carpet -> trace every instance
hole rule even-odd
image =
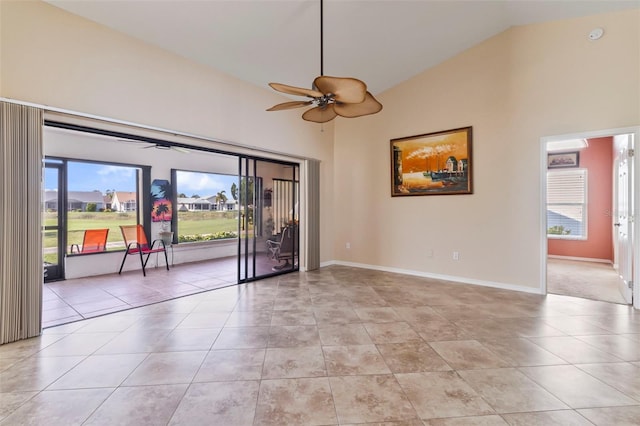
[[[622,304],[627,304],[618,290],[618,274],[610,264],[594,262],[578,261],[548,258],[547,263],[547,289],[548,293],[564,295]]]

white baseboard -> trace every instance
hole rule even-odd
[[[481,286],[489,287],[508,290],[524,292],[534,294],[543,294],[539,288],[534,288],[504,283],[472,279],[464,277],[436,274],[421,271],[417,271],[383,266],[341,261],[335,260],[324,262],[320,264],[320,268],[334,265],[338,265],[389,272],[434,279]]]
[[[600,263],[613,264],[612,260],[606,259],[590,258],[578,257],[568,256],[552,255],[548,255],[548,259],[549,258],[564,260],[580,261],[589,262],[593,262]]]

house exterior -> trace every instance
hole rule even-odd
[[[119,212],[124,212],[137,211],[137,192],[130,192],[114,191],[111,203],[111,210]]]
[[[97,212],[106,208],[103,195],[100,191],[96,190],[94,191],[68,191],[67,196],[67,211],[87,211],[87,206],[90,204],[95,204]],[[43,201],[45,210],[50,211],[58,211],[58,191],[45,191]]]
[[[207,211],[212,210],[211,203],[207,200],[202,198],[184,197],[178,197],[177,200],[178,211]]]

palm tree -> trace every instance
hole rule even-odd
[[[220,211],[224,205],[227,201],[228,199],[226,195],[225,194],[226,190],[222,190],[215,195],[215,200],[216,204],[218,204]]]
[[[164,215],[170,211],[169,207],[166,203],[162,202],[160,202],[156,207],[155,211],[155,215],[157,218],[160,217],[162,218],[162,221],[164,221]]]

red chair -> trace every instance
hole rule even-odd
[[[132,225],[120,226],[124,241],[127,248],[119,271],[120,275],[128,255],[139,255],[142,267],[143,275],[146,276],[145,268],[151,254],[163,252],[165,257],[166,269],[169,270],[168,259],[164,242],[160,239],[154,240],[150,247],[142,226],[143,225]],[[158,243],[158,247],[154,248],[155,243]],[[143,255],[148,256],[143,261]]]
[[[102,252],[106,250],[106,246],[109,229],[94,229],[90,230],[85,230],[81,249],[77,244],[71,244],[70,251],[73,255],[74,251],[74,246],[77,253],[81,254],[90,253]]]

